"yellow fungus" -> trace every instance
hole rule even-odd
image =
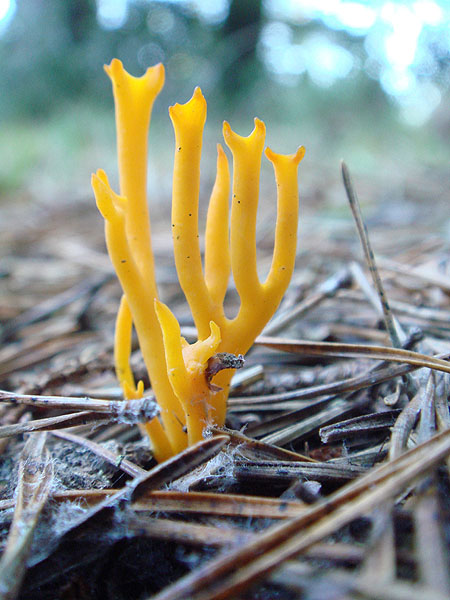
[[[211,397],[214,393],[209,387],[205,374],[209,359],[214,355],[220,342],[220,331],[217,325],[211,320],[210,325],[210,335],[205,339],[190,345],[181,336],[180,327],[176,318],[167,306],[156,300],[155,302],[156,312],[162,329],[165,349],[165,354],[169,378],[174,392],[182,405],[186,415],[186,422],[188,433],[188,441],[190,445],[202,439],[202,433],[208,422],[208,407]]]
[[[222,146],[217,146],[217,173],[208,209],[203,262],[199,245],[198,212],[202,140],[207,108],[201,89],[197,87],[188,103],[174,105],[169,110],[175,134],[172,206],[172,229],[175,261],[179,281],[190,307],[198,333],[198,342],[189,345],[181,336],[179,324],[170,309],[159,301],[155,278],[150,226],[146,195],[147,137],[153,103],[164,83],[164,70],[161,64],[151,68],[140,78],[133,77],[124,70],[121,62],[115,59],[105,69],[112,81],[115,102],[120,181],[120,196],[112,190],[105,173],[100,170],[91,179],[98,207],[105,220],[105,234],[108,251],[123,291],[116,323],[115,352],[116,373],[126,398],[141,397],[143,393],[142,381],[136,387],[129,363],[131,348],[131,332],[134,325],[153,391],[161,410],[160,416],[144,426],[150,438],[156,459],[163,460],[201,438],[207,424],[224,425],[230,381],[234,371],[229,368],[218,373],[211,386],[207,372],[209,362],[216,353],[245,354],[276,310],[292,276],[297,244],[298,198],[297,168],[304,154],[302,146],[293,155],[280,155],[266,148],[266,156],[273,164],[277,186],[277,219],[272,264],[265,282],[261,283],[257,273],[256,248],[256,222],[261,161],[265,143],[265,124],[256,118],[253,133],[246,137],[236,134],[225,121],[223,129],[224,138],[233,158],[233,178],[231,186],[228,161]],[[240,300],[239,312],[232,320],[225,316],[223,305],[229,277],[232,272]],[[232,199],[229,216],[230,187]]]

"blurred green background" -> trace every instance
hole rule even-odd
[[[165,1],[134,0],[0,0],[0,59],[2,64],[0,106],[0,191],[4,198],[25,189],[35,197],[77,192],[89,193],[89,173],[101,166],[111,173],[116,172],[113,109],[110,83],[101,66],[117,56],[133,74],[140,75],[149,66],[162,61],[166,67],[166,85],[155,105],[152,127],[150,185],[159,196],[169,196],[173,135],[167,112],[168,105],[188,100],[195,86],[200,84],[208,102],[208,121],[206,138],[212,159],[215,142],[221,140],[221,121],[226,118],[240,134],[249,134],[254,116],[264,119],[268,128],[268,143],[281,152],[292,152],[299,143],[307,147],[306,165],[318,180],[330,172],[337,178],[339,159],[343,156],[357,173],[404,180],[420,171],[445,170],[449,163],[450,3],[446,0],[191,0]]]

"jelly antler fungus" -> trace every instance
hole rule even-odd
[[[208,422],[208,410],[211,394],[211,389],[205,374],[208,366],[208,362],[216,352],[221,340],[219,327],[211,320],[210,325],[210,335],[205,339],[190,345],[181,335],[180,327],[176,318],[167,306],[155,299],[156,313],[160,323],[163,336],[168,375],[171,385],[185,412],[189,446],[202,438],[202,433]]]
[[[129,75],[118,60],[113,60],[106,70],[112,81],[115,100],[121,196],[114,193],[104,172],[99,170],[92,181],[98,207],[105,220],[105,234],[109,254],[123,289],[116,325],[115,358],[117,376],[127,398],[142,397],[142,381],[136,386],[129,364],[132,328],[134,324],[153,390],[160,407],[162,424],[157,417],[145,426],[151,440],[156,458],[162,460],[202,438],[203,429],[209,424],[224,425],[230,381],[240,358],[230,362],[217,360],[218,356],[245,354],[276,310],[292,276],[297,244],[298,198],[297,168],[304,154],[303,146],[293,155],[276,154],[267,148],[264,154],[273,164],[277,186],[277,216],[274,251],[270,271],[264,283],[258,279],[256,256],[256,219],[259,191],[259,176],[265,137],[265,124],[256,118],[254,131],[247,137],[238,136],[226,122],[222,130],[233,157],[233,177],[231,218],[229,223],[230,172],[223,148],[218,144],[217,173],[209,205],[206,225],[204,270],[202,265],[198,229],[198,211],[202,138],[206,115],[206,102],[199,88],[195,90],[192,99],[183,105],[177,104],[169,109],[176,140],[173,178],[172,231],[177,274],[197,327],[199,341],[190,345],[181,337],[179,324],[169,309],[159,301],[155,279],[146,191],[147,137],[153,103],[163,84],[164,72],[162,65],[151,67],[140,79]],[[232,319],[225,317],[223,303],[231,271],[241,302],[237,316]],[[218,371],[215,381],[212,385],[209,379]],[[214,369],[208,368],[215,359]]]

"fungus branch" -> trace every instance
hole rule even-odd
[[[157,459],[162,460],[186,447],[187,439],[183,429],[185,421],[184,412],[169,382],[165,362],[162,335],[154,308],[154,299],[158,297],[154,266],[146,192],[147,170],[147,137],[153,103],[164,83],[164,70],[161,64],[151,68],[140,78],[133,77],[124,70],[121,61],[113,60],[106,70],[112,81],[116,110],[117,146],[118,150],[121,197],[113,192],[103,171],[97,172],[92,181],[98,207],[105,220],[105,235],[109,254],[124,293],[117,320],[115,349],[116,371],[126,397],[134,396],[139,391],[135,389],[129,366],[131,327],[134,322],[140,346],[155,396],[160,400],[161,416],[164,428],[156,419],[145,426],[150,436]]]
[[[141,79],[130,76],[117,59],[106,70],[112,81],[115,100],[121,195],[113,193],[104,171],[98,171],[92,181],[98,207],[104,218],[107,248],[124,292],[117,317],[115,351],[116,372],[126,398],[140,398],[143,392],[141,381],[136,388],[129,364],[132,325],[134,324],[153,390],[161,409],[162,424],[155,418],[145,427],[150,436],[157,459],[161,460],[201,439],[204,427],[209,424],[224,425],[230,381],[235,369],[242,366],[242,360],[220,361],[220,369],[211,370],[215,354],[244,354],[275,312],[288,285],[293,271],[296,251],[298,208],[297,168],[304,154],[302,147],[293,155],[280,155],[266,149],[266,156],[273,163],[278,191],[278,205],[274,252],[270,271],[264,284],[258,280],[256,254],[256,225],[261,161],[265,138],[265,124],[256,118],[253,133],[246,138],[236,134],[226,122],[223,128],[224,137],[233,157],[232,209],[229,219],[230,176],[227,158],[222,147],[218,145],[217,173],[207,215],[204,270],[199,243],[198,216],[202,138],[206,117],[206,101],[198,87],[187,104],[176,104],[169,110],[175,133],[172,210],[172,231],[177,274],[197,327],[199,341],[190,345],[181,337],[179,324],[169,309],[159,301],[155,277],[146,194],[147,135],[153,103],[163,84],[164,74],[162,65],[150,68]],[[233,320],[225,316],[223,303],[231,271],[242,303],[236,316]]]

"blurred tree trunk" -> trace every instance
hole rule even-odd
[[[72,0],[65,5],[65,20],[72,37],[72,41],[76,44],[82,43],[92,35],[92,31],[97,27],[96,16],[96,4],[94,0]]]
[[[245,89],[258,77],[261,66],[258,60],[256,49],[260,31],[262,11],[261,6],[262,0],[232,0],[229,13],[222,29],[222,34],[230,50],[224,60],[221,82],[222,92],[230,101],[237,100],[240,94],[245,93]]]

